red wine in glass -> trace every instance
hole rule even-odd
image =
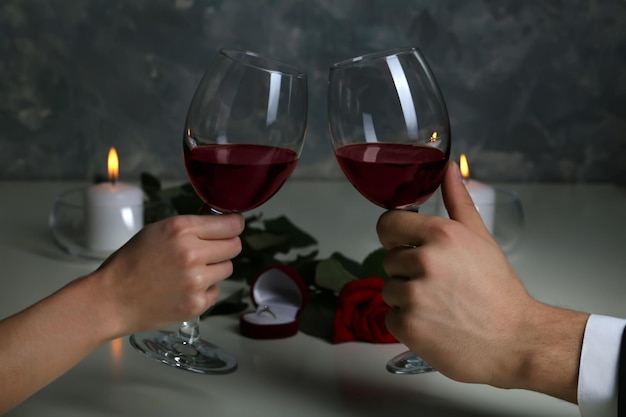
[[[294,170],[298,159],[297,153],[291,149],[272,146],[243,144],[226,144],[208,145],[191,147],[185,143],[184,148],[184,158],[187,171],[191,184],[198,195],[213,211],[222,212],[242,212],[251,210],[259,206],[273,196],[280,188]]]
[[[401,209],[415,207],[426,201],[437,189],[441,183],[447,159],[445,154],[437,148],[425,146],[400,143],[358,143],[338,147],[335,152],[338,162],[346,176],[359,192],[375,204],[388,209],[397,208]]]

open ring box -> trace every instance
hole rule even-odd
[[[253,282],[251,288],[251,298],[256,310],[243,314],[240,318],[240,330],[243,336],[258,339],[273,339],[289,337],[297,333],[299,329],[299,314],[308,302],[308,289],[306,284],[296,271],[283,264],[275,264],[264,271]]]

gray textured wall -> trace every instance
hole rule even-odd
[[[1,0],[0,5],[0,178],[86,179],[98,173],[104,174],[108,146],[118,147],[123,179],[134,179],[143,170],[171,179],[184,179],[180,139],[185,113],[195,87],[219,47],[248,49],[300,65],[309,71],[310,103],[309,132],[297,175],[301,177],[331,177],[340,175],[327,137],[325,94],[328,66],[335,61],[368,52],[415,44],[425,53],[440,83],[450,111],[453,137],[453,155],[467,152],[474,176],[487,180],[578,181],[626,182],[626,1],[598,0],[491,0],[473,1],[447,0]]]

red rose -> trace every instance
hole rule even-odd
[[[397,343],[396,339],[388,330],[385,323],[385,317],[390,307],[384,301],[381,294],[381,290],[384,283],[383,279],[378,276],[351,281],[345,285],[339,293],[338,306],[334,318],[334,332],[333,339],[334,343],[339,343],[351,341],[365,341],[373,343]]]

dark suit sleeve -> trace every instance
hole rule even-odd
[[[624,332],[622,334],[622,346],[620,347],[617,386],[617,413],[618,417],[626,417],[626,328],[624,328]]]

